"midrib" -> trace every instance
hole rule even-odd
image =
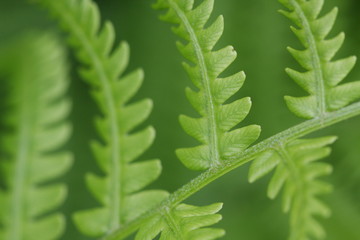
[[[106,102],[106,106],[108,110],[110,122],[109,134],[111,141],[110,145],[111,151],[111,161],[112,166],[110,168],[110,182],[112,185],[109,194],[111,194],[110,201],[110,210],[109,227],[108,231],[112,232],[120,227],[120,219],[121,207],[123,203],[121,196],[123,197],[121,183],[121,172],[122,168],[119,154],[121,145],[120,141],[119,132],[118,121],[114,99],[111,89],[110,83],[110,79],[107,77],[105,69],[101,61],[97,55],[92,45],[82,28],[71,14],[65,14],[72,11],[61,5],[60,1],[52,1],[60,9],[58,13],[62,15],[64,20],[68,22],[68,26],[70,26],[74,35],[79,39],[90,58],[93,64],[101,84],[103,88]]]
[[[219,138],[217,129],[215,109],[214,102],[211,91],[210,80],[208,74],[208,70],[206,65],[204,56],[202,52],[201,47],[198,40],[193,28],[192,27],[185,14],[173,0],[168,0],[169,5],[172,7],[184,25],[189,35],[191,40],[190,42],[193,46],[195,50],[196,57],[200,68],[202,80],[202,84],[205,88],[206,106],[206,110],[208,117],[209,129],[208,127],[210,137],[209,141],[210,149],[210,159],[213,164],[211,165],[216,165],[220,164],[219,142]]]
[[[176,240],[184,240],[185,238],[182,230],[179,226],[179,225],[176,221],[172,215],[172,214],[171,210],[167,210],[164,214],[163,218],[164,217],[168,226],[173,234]]]
[[[294,221],[299,224],[295,224],[297,227],[296,232],[292,230],[290,240],[300,240],[299,236],[303,233],[304,225],[303,213],[304,213],[307,206],[306,189],[306,182],[301,173],[302,169],[297,166],[292,158],[290,157],[288,152],[284,145],[283,145],[276,149],[286,169],[289,171],[290,175],[288,176],[295,184],[297,189],[293,201],[294,202],[298,199],[301,204],[302,208],[297,213],[299,218],[293,219],[293,216],[290,216],[292,222]],[[297,228],[300,224],[302,228]],[[291,225],[291,231],[293,228]]]
[[[313,67],[315,73],[316,83],[316,97],[318,110],[317,117],[323,118],[327,111],[326,106],[326,102],[325,83],[321,65],[321,61],[319,57],[319,54],[314,35],[311,29],[309,21],[305,15],[302,9],[297,0],[290,0],[290,1],[294,7],[297,14],[300,18],[305,30],[306,34],[306,38],[308,42],[312,60],[311,63]]]
[[[11,195],[10,210],[11,213],[9,231],[9,240],[23,240],[25,236],[23,235],[24,231],[24,225],[28,220],[26,214],[27,196],[26,191],[30,188],[28,172],[31,162],[31,151],[33,136],[33,130],[35,126],[35,121],[34,116],[31,111],[35,111],[33,105],[32,108],[28,98],[30,95],[30,88],[21,83],[22,92],[21,96],[25,96],[20,101],[18,133],[18,141],[15,160],[14,178],[13,179],[14,187]]]

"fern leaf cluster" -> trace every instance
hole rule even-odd
[[[317,198],[319,195],[327,193],[332,189],[331,185],[318,179],[319,177],[328,175],[332,172],[332,168],[329,164],[317,161],[329,155],[331,150],[327,146],[335,141],[337,137],[323,137],[314,139],[300,139],[289,143],[276,149],[267,151],[263,153],[255,160],[251,166],[249,176],[249,181],[253,182],[270,172],[276,168],[268,187],[268,196],[273,199],[278,195],[281,189],[283,189],[283,210],[290,213],[290,240],[294,240],[309,239],[310,236],[318,239],[322,239],[326,236],[324,230],[315,217],[317,216],[328,217],[330,213],[329,208]]]
[[[217,239],[225,234],[224,230],[212,228],[203,228],[216,223],[221,220],[221,215],[215,214],[222,208],[222,204],[218,203],[207,206],[200,207],[184,204],[179,204],[176,208],[166,211],[162,214],[157,215],[147,220],[141,227],[134,240],[151,240],[156,238],[161,232],[161,235],[159,239],[164,240],[178,239],[207,240]]]
[[[69,170],[72,160],[71,153],[59,150],[69,138],[71,131],[71,127],[67,119],[71,104],[65,96],[68,84],[66,59],[63,48],[55,36],[48,34],[31,35],[25,37],[20,43],[16,43],[8,56],[9,66],[7,75],[11,78],[11,99],[12,111],[6,117],[12,131],[6,137],[2,145],[6,158],[0,161],[6,188],[0,191],[0,204],[2,208],[0,215],[0,239],[7,240],[17,240],[38,239],[49,240],[59,238],[65,229],[65,217],[56,210],[64,201],[68,191],[64,183],[53,182]],[[48,71],[43,71],[44,67]]]
[[[280,11],[297,25],[291,28],[303,46],[303,50],[288,49],[305,71],[285,69],[289,76],[309,94],[304,97],[284,97],[289,109],[298,116],[310,119],[251,146],[259,137],[261,130],[257,125],[239,126],[249,113],[252,104],[250,98],[231,100],[245,82],[244,71],[229,76],[226,72],[238,55],[232,46],[216,49],[224,30],[224,19],[219,15],[213,22],[209,22],[214,6],[214,0],[157,0],[153,7],[164,10],[161,20],[174,24],[173,32],[182,39],[175,45],[186,60],[183,65],[194,86],[186,88],[186,96],[197,113],[195,117],[181,115],[179,121],[185,132],[199,142],[197,146],[178,149],[175,154],[187,168],[204,172],[171,194],[163,190],[143,190],[158,178],[162,169],[159,159],[144,160],[140,159],[154,141],[155,131],[152,126],[142,127],[152,111],[152,101],[148,99],[132,101],[142,84],[145,75],[141,69],[127,73],[130,51],[127,43],[114,44],[116,37],[112,23],[107,21],[102,25],[99,9],[93,0],[31,0],[44,6],[59,22],[62,28],[69,34],[68,41],[81,65],[79,74],[90,86],[92,96],[100,112],[95,120],[95,128],[99,136],[91,142],[91,148],[99,169],[96,173],[86,173],[85,180],[89,194],[97,201],[97,206],[89,209],[79,209],[72,217],[79,231],[88,236],[107,240],[124,239],[132,235],[136,240],[171,240],[175,239],[210,240],[224,236],[225,230],[211,227],[221,220],[222,202],[200,207],[184,204],[187,199],[211,182],[245,163],[252,161],[248,181],[253,182],[274,171],[268,187],[268,196],[275,199],[282,191],[283,201],[283,210],[290,215],[290,240],[323,239],[326,234],[317,217],[327,218],[331,211],[320,199],[321,195],[331,192],[331,186],[320,178],[331,174],[331,165],[319,161],[331,153],[329,145],[336,141],[336,137],[301,139],[307,134],[360,114],[360,102],[346,106],[360,98],[360,82],[342,83],[355,65],[356,57],[333,60],[345,40],[343,32],[332,38],[327,38],[336,20],[337,7],[320,18],[324,0],[279,0],[289,11]],[[66,186],[57,180],[69,169],[72,161],[71,154],[60,149],[69,138],[72,129],[66,119],[70,109],[70,102],[65,96],[67,84],[65,57],[64,50],[53,35],[43,35],[39,37],[32,36],[25,38],[20,49],[7,51],[20,59],[10,59],[7,75],[11,78],[11,103],[14,109],[5,121],[12,131],[1,144],[1,154],[0,171],[4,174],[5,183],[0,186],[0,240],[59,239],[65,230],[65,217],[56,210],[66,199]],[[0,65],[8,61],[0,58]]]
[[[204,170],[218,165],[224,160],[235,153],[242,152],[257,139],[260,133],[260,127],[255,125],[247,126],[233,130],[249,113],[251,106],[250,98],[243,98],[227,104],[224,103],[240,89],[245,79],[245,74],[241,72],[225,78],[219,77],[236,58],[236,53],[233,47],[229,46],[216,51],[214,47],[223,33],[223,17],[219,16],[215,21],[206,28],[204,27],[211,15],[213,8],[214,0],[204,0],[194,9],[194,0],[159,0],[155,6],[159,9],[169,9],[160,19],[179,25],[172,30],[186,42],[177,42],[177,47],[182,54],[190,63],[182,63],[197,90],[186,88],[187,99],[201,116],[196,118],[180,115],[180,122],[185,131],[201,143],[198,147],[186,148],[177,150],[177,155],[184,165],[193,170]]]
[[[357,58],[354,56],[338,60],[333,60],[334,56],[338,52],[342,45],[345,37],[344,33],[340,33],[334,38],[326,39],[332,29],[339,9],[335,8],[325,15],[319,18],[319,16],[325,0],[279,0],[289,11],[282,10],[281,12],[298,26],[291,28],[304,47],[304,50],[296,50],[290,47],[288,49],[292,55],[306,71],[302,72],[287,68],[286,71],[290,77],[294,79],[296,83],[309,93],[309,96],[303,97],[295,97],[285,96],[286,102],[291,111],[298,116],[305,118],[322,117],[325,113],[339,109],[360,98],[360,81],[346,83],[340,84],[350,72],[354,66]]]
[[[86,179],[88,188],[101,205],[97,208],[81,211],[75,214],[75,221],[81,231],[90,236],[103,236],[117,229],[122,225],[132,220],[149,209],[167,196],[167,192],[159,190],[140,191],[159,176],[161,169],[160,160],[154,160],[132,163],[147,150],[153,142],[155,135],[154,129],[150,127],[134,132],[135,128],[147,118],[151,111],[152,101],[148,99],[128,104],[129,101],[141,86],[143,78],[143,70],[136,70],[126,75],[123,74],[127,66],[129,57],[129,48],[126,42],[121,43],[117,48],[113,49],[115,34],[113,26],[109,21],[100,29],[100,17],[99,11],[95,3],[89,0],[68,0],[64,1],[50,0],[43,0],[44,5],[52,11],[59,20],[64,29],[71,33],[69,41],[76,51],[79,61],[84,64],[80,72],[82,77],[92,86],[92,93],[102,113],[96,120],[96,126],[102,140],[93,141],[92,148],[95,156],[103,175],[87,174]]]

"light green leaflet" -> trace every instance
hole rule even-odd
[[[278,0],[290,11],[280,11],[295,23],[297,27],[291,27],[292,30],[305,48],[304,50],[296,50],[290,47],[288,49],[292,55],[306,71],[300,72],[290,69],[285,70],[294,81],[311,95],[304,97],[285,97],[286,102],[290,110],[297,115],[301,117],[308,118],[322,117],[325,113],[339,109],[360,98],[360,81],[346,83],[339,85],[346,77],[355,65],[356,57],[354,56],[338,60],[333,60],[335,55],[341,47],[345,37],[344,33],[340,33],[335,37],[331,39],[325,39],[333,28],[337,15],[338,9],[336,8],[319,18],[320,13],[325,0]]]
[[[187,98],[199,114],[201,118],[193,118],[184,115],[180,116],[180,122],[185,131],[203,145],[195,147],[176,150],[177,155],[184,165],[193,170],[204,170],[218,165],[229,156],[243,151],[259,137],[261,127],[254,125],[231,130],[246,117],[251,107],[250,98],[244,98],[228,104],[223,104],[240,89],[245,79],[245,74],[241,72],[225,78],[218,77],[236,58],[236,51],[230,46],[216,51],[212,50],[224,31],[223,17],[219,16],[215,21],[206,28],[203,27],[208,21],[213,10],[214,0],[204,0],[194,9],[194,0],[158,0],[155,7],[159,9],[170,9],[160,19],[179,25],[172,30],[179,36],[184,39],[185,43],[177,42],[177,46],[182,55],[192,64],[184,63],[184,67],[197,89],[196,92],[190,88],[186,89]]]
[[[100,204],[98,208],[81,211],[75,214],[74,219],[80,230],[88,236],[103,236],[117,229],[122,225],[142,214],[165,198],[169,194],[161,190],[155,190],[139,191],[158,177],[161,171],[160,160],[153,160],[131,163],[148,149],[154,140],[155,132],[151,126],[133,133],[134,128],[146,120],[152,109],[152,101],[148,99],[129,104],[127,103],[139,89],[143,80],[143,70],[138,70],[123,76],[128,63],[129,55],[129,48],[127,43],[121,43],[117,48],[113,49],[115,34],[112,23],[108,22],[100,29],[100,19],[98,7],[91,0],[67,0],[63,1],[51,0],[42,0],[41,2],[58,18],[64,29],[70,33],[69,41],[76,51],[79,61],[85,65],[81,70],[81,76],[92,86],[92,93],[102,113],[96,120],[96,124],[101,140],[92,142],[92,148],[99,166],[105,176],[98,176],[94,174],[87,174],[86,181],[89,189]]]
[[[219,238],[225,234],[224,230],[212,228],[202,228],[216,223],[221,220],[221,215],[215,214],[222,208],[222,204],[218,204],[218,203],[203,207],[199,207],[183,204],[178,205],[177,207],[168,211],[161,215],[157,215],[151,218],[143,224],[135,238],[135,240],[150,240],[155,239],[157,235],[162,231],[160,240],[210,240]]]
[[[54,212],[64,201],[67,194],[66,186],[62,183],[53,182],[71,168],[72,156],[66,151],[58,151],[68,139],[71,132],[71,126],[66,120],[71,106],[70,101],[65,96],[68,84],[66,60],[64,49],[53,35],[45,34],[31,34],[9,47],[6,62],[8,66],[8,76],[10,76],[12,113],[7,116],[10,127],[15,130],[3,139],[6,139],[1,145],[7,153],[8,159],[1,159],[1,169],[5,174],[6,190],[0,190],[0,204],[2,208],[0,216],[1,227],[0,234],[0,240],[50,240],[59,238],[65,229],[65,217],[60,213]]]
[[[290,240],[303,240],[307,239],[311,236],[322,240],[325,236],[325,231],[315,218],[316,216],[329,217],[330,211],[318,198],[319,195],[329,192],[332,188],[330,184],[318,180],[317,178],[331,173],[332,169],[330,165],[326,163],[315,162],[329,155],[331,150],[327,146],[335,141],[337,137],[325,137],[315,139],[302,139],[291,142],[285,146],[281,146],[277,149],[267,151],[263,153],[255,160],[251,166],[249,174],[249,181],[253,182],[276,168],[276,170],[270,182],[268,189],[268,196],[273,199],[277,196],[282,188],[284,188],[283,195],[283,210],[290,213]]]

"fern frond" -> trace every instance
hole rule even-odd
[[[184,204],[179,205],[173,209],[170,209],[162,213],[151,218],[144,223],[137,234],[134,240],[150,240],[154,239],[160,234],[160,240],[170,240],[174,239],[179,240],[185,239],[200,240],[212,240],[221,237],[225,234],[224,230],[212,228],[203,228],[215,224],[221,220],[221,215],[216,214],[222,207],[221,202],[204,207],[200,207]]]
[[[278,0],[290,11],[280,11],[287,17],[293,21],[297,26],[290,28],[299,39],[305,49],[301,50],[296,50],[290,47],[287,48],[291,54],[306,71],[302,72],[287,68],[286,71],[290,77],[294,79],[296,83],[309,93],[309,96],[301,97],[294,97],[286,96],[285,99],[290,110],[299,117],[308,118],[320,117],[331,111],[337,110],[360,98],[360,81],[346,83],[339,85],[347,76],[355,65],[356,57],[354,56],[338,60],[332,60],[341,47],[344,41],[345,35],[341,33],[330,39],[326,39],[332,29],[339,9],[335,8],[325,15],[319,18],[319,16],[325,0]]]
[[[69,138],[71,131],[71,126],[66,119],[69,113],[71,105],[69,99],[65,97],[68,85],[66,58],[64,49],[55,36],[48,34],[33,34],[23,38],[20,43],[16,42],[11,48],[11,54],[8,71],[10,78],[12,112],[7,116],[9,125],[13,131],[7,136],[2,144],[7,159],[2,159],[1,166],[4,175],[6,189],[0,191],[0,203],[2,208],[0,216],[0,239],[7,240],[28,240],[39,239],[50,240],[59,238],[65,229],[65,217],[60,213],[54,212],[65,200],[67,193],[65,184],[52,182],[69,170],[72,160],[72,154],[59,150]]]
[[[202,144],[197,147],[178,149],[176,154],[186,167],[195,170],[205,170],[218,165],[224,160],[235,153],[242,152],[257,139],[260,133],[260,126],[253,125],[231,130],[246,117],[250,110],[251,106],[250,98],[245,98],[226,104],[224,103],[241,88],[245,79],[245,74],[241,72],[225,78],[218,77],[236,59],[236,53],[233,47],[229,46],[216,51],[212,50],[223,33],[223,17],[219,16],[215,21],[206,28],[204,27],[213,11],[214,0],[204,0],[197,7],[193,8],[194,0],[159,0],[154,7],[160,9],[169,9],[160,19],[179,25],[172,30],[186,42],[177,42],[177,47],[181,53],[190,63],[182,63],[197,90],[195,91],[190,88],[186,89],[187,98],[200,115],[200,118],[189,117],[184,115],[180,116],[180,122],[184,130]]]
[[[268,187],[268,196],[273,199],[277,196],[282,188],[284,188],[283,195],[283,210],[290,213],[290,240],[307,240],[310,236],[322,240],[325,236],[325,231],[315,218],[317,216],[328,217],[330,213],[328,207],[317,198],[319,195],[327,193],[331,190],[331,185],[317,179],[319,177],[330,174],[332,170],[330,164],[315,162],[330,154],[331,149],[327,146],[335,141],[337,137],[324,137],[313,139],[302,139],[293,141],[276,149],[266,151],[256,158],[251,166],[249,176],[249,181],[253,182],[270,172],[276,168],[275,172]]]
[[[154,140],[155,134],[153,126],[134,132],[135,128],[149,116],[152,106],[152,101],[148,99],[129,104],[129,101],[141,86],[143,79],[143,70],[138,70],[123,76],[129,60],[129,46],[124,42],[113,50],[113,44],[116,37],[112,23],[107,22],[100,29],[100,14],[98,8],[92,0],[40,0],[59,20],[64,29],[70,33],[69,42],[76,51],[79,61],[85,65],[81,70],[82,77],[90,84],[94,98],[102,112],[102,116],[96,119],[97,128],[102,141],[93,141],[92,148],[96,159],[104,175],[100,176],[93,174],[87,174],[86,181],[89,189],[101,205],[100,207],[75,213],[74,219],[79,229],[85,234],[91,236],[103,236],[117,229],[122,225],[134,219],[161,201],[169,194],[165,191],[155,190],[139,191],[158,177],[161,171],[161,165],[159,160],[154,160],[132,163],[148,149]]]

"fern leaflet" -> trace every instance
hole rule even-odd
[[[215,214],[222,208],[222,204],[214,204],[203,207],[199,207],[183,204],[181,204],[176,207],[155,216],[147,220],[141,227],[134,240],[148,240],[155,239],[161,232],[160,240],[169,240],[173,239],[182,240],[188,239],[199,240],[210,240],[219,238],[225,234],[224,230],[211,228],[202,228],[214,224],[221,220],[221,215]]]
[[[290,11],[281,11],[284,15],[293,21],[299,28],[291,28],[305,48],[304,50],[296,50],[289,47],[288,50],[307,72],[299,72],[288,68],[286,71],[290,77],[294,79],[297,84],[307,91],[311,95],[304,97],[294,97],[286,96],[285,99],[290,110],[298,116],[308,118],[322,117],[328,112],[337,110],[360,98],[360,81],[346,83],[339,85],[354,67],[357,58],[354,56],[334,61],[332,59],[341,47],[345,37],[344,33],[340,33],[335,37],[331,39],[326,39],[334,24],[337,16],[338,9],[336,7],[325,16],[318,18],[325,0],[278,0]]]
[[[98,176],[94,174],[87,174],[86,179],[88,187],[101,206],[95,209],[86,210],[76,213],[74,217],[76,224],[83,233],[90,236],[103,236],[108,234],[145,212],[168,195],[165,191],[155,190],[139,191],[158,177],[161,171],[160,160],[131,163],[149,148],[155,138],[155,132],[153,128],[149,127],[133,133],[134,128],[144,121],[151,112],[152,102],[148,99],[129,104],[128,102],[141,86],[143,78],[143,70],[137,70],[125,76],[122,75],[128,65],[129,49],[127,43],[122,43],[113,51],[113,44],[115,37],[113,25],[107,21],[101,30],[100,23],[99,10],[93,1],[87,0],[67,0],[63,1],[51,0],[40,1],[60,20],[61,24],[70,34],[69,41],[76,51],[79,61],[85,65],[81,70],[81,75],[92,87],[93,95],[101,110],[103,116],[97,118],[96,125],[102,141],[93,141],[92,148],[104,176]]]
[[[272,178],[268,188],[268,197],[275,198],[283,187],[283,210],[287,213],[290,209],[290,240],[302,240],[309,239],[310,235],[318,239],[323,239],[325,236],[325,232],[314,216],[329,217],[330,211],[322,202],[317,199],[318,195],[327,193],[331,190],[331,186],[324,182],[317,180],[318,177],[330,174],[332,170],[330,164],[315,162],[330,154],[330,148],[326,146],[336,141],[336,137],[324,137],[315,139],[303,139],[292,141],[285,146],[281,146],[276,149],[267,151],[261,154],[253,163],[250,170],[249,177],[251,183],[270,172],[276,167],[276,170]]]
[[[70,167],[73,158],[70,153],[58,150],[68,139],[71,132],[70,124],[66,120],[71,105],[69,99],[65,98],[68,84],[67,69],[65,62],[64,49],[53,35],[47,34],[33,34],[24,38],[22,42],[15,44],[10,52],[13,57],[9,58],[9,75],[12,80],[10,84],[12,89],[11,102],[13,106],[13,111],[8,117],[8,123],[12,123],[13,133],[6,138],[3,144],[7,159],[1,162],[2,169],[5,174],[5,181],[6,189],[0,191],[0,202],[3,209],[0,215],[1,226],[0,233],[0,239],[9,240],[27,240],[40,239],[49,240],[57,238],[61,235],[65,227],[65,217],[60,213],[51,213],[63,203],[67,193],[66,186],[62,183],[48,183],[64,174]]]
[[[253,125],[229,131],[245,118],[250,110],[251,104],[250,98],[244,98],[228,104],[223,103],[240,89],[245,79],[245,74],[241,72],[226,78],[218,77],[236,58],[236,53],[233,47],[229,46],[217,51],[212,50],[223,33],[223,17],[219,16],[209,27],[204,28],[213,10],[214,0],[205,0],[195,8],[193,8],[194,0],[159,0],[155,6],[160,9],[169,8],[167,14],[162,16],[162,20],[178,24],[178,28],[172,28],[176,34],[186,40],[186,43],[177,42],[177,46],[182,55],[190,61],[192,65],[185,63],[183,65],[198,91],[187,88],[186,95],[193,106],[201,116],[200,118],[192,118],[184,115],[180,116],[180,122],[185,131],[201,143],[203,144],[196,147],[177,150],[177,155],[184,165],[193,170],[204,170],[219,165],[222,161],[236,152],[242,152],[257,139],[260,133],[260,126]]]

